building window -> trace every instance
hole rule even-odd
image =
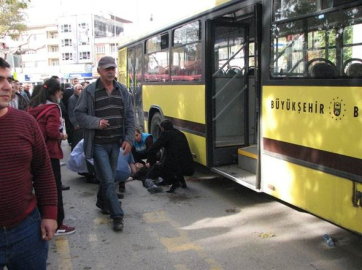
[[[34,68],[35,67],[35,63],[33,62],[25,62],[24,64],[24,68]]]
[[[89,45],[89,40],[78,40],[79,42],[79,46]]]
[[[71,53],[62,53],[62,60],[73,60],[73,54]]]
[[[89,28],[87,23],[79,23],[78,25],[79,29],[88,30]]]
[[[58,33],[51,33],[50,36],[51,39],[57,39],[58,37]]]
[[[96,38],[105,37],[106,37],[106,34],[107,28],[105,23],[98,20],[94,20],[94,34]]]
[[[49,48],[49,52],[58,52],[59,50],[60,49],[56,46],[52,46]]]
[[[50,66],[59,66],[59,60],[52,60],[50,64],[52,65]]]
[[[90,52],[80,52],[79,55],[79,60],[91,59],[90,58]]]
[[[62,47],[64,47],[72,46],[72,39],[64,39],[61,41]]]
[[[110,44],[110,52],[113,53],[117,52],[117,44]]]
[[[89,45],[89,42],[87,41],[83,41],[85,42],[79,42],[79,46]]]
[[[96,48],[97,52],[98,53],[105,53],[105,46],[99,46]]]
[[[67,24],[63,24],[65,25],[61,25],[61,31],[62,33],[71,32],[71,25]]]
[[[79,23],[78,26],[78,41],[79,45],[89,45],[89,28],[88,23]]]

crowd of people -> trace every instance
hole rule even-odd
[[[113,220],[113,231],[122,231],[124,226],[124,213],[120,201],[124,196],[127,178],[141,180],[144,187],[152,194],[162,192],[161,185],[171,185],[166,192],[173,193],[178,187],[187,188],[184,176],[194,174],[193,159],[185,134],[174,128],[172,121],[164,120],[160,125],[161,134],[157,139],[135,126],[134,107],[131,95],[127,88],[116,80],[116,64],[114,58],[106,56],[99,60],[97,70],[100,76],[94,83],[81,82],[75,77],[71,84],[61,84],[58,76],[53,76],[40,85],[34,86],[30,94],[30,84],[23,85],[11,77],[11,67],[4,59],[0,58],[0,165],[0,269],[6,266],[10,269],[23,269],[24,264],[29,269],[46,269],[48,242],[55,235],[67,235],[75,232],[75,228],[64,224],[65,215],[62,192],[71,188],[62,184],[61,176],[62,144],[66,143],[72,148],[67,164],[68,169],[86,177],[86,183],[99,184],[95,205]],[[16,241],[16,236],[22,234],[22,241]]]

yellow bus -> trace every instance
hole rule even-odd
[[[175,126],[186,135],[196,162],[255,191],[269,194],[283,201],[357,233],[362,234],[362,30],[362,1],[340,0],[267,0],[263,1],[251,0],[229,1],[215,1],[215,5],[179,22],[119,45],[119,80],[128,86],[134,97],[137,125],[157,137],[159,132],[158,125],[164,119],[171,119]]]

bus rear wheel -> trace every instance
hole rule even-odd
[[[160,127],[161,122],[164,120],[160,113],[159,114],[158,112],[154,114],[151,121],[151,128],[150,128],[152,136],[156,139],[158,138],[161,132]]]

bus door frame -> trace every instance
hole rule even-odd
[[[257,167],[255,187],[259,191],[261,187],[260,168],[260,160],[261,156],[260,152],[261,146],[260,130],[261,110],[261,80],[262,82],[261,73],[262,63],[261,59],[262,47],[262,33],[263,29],[262,4],[256,2],[253,6],[253,12],[252,17],[255,25],[253,33],[248,34],[254,38],[255,49],[254,53],[255,57],[255,65],[254,69],[256,106],[255,111],[255,118],[257,122],[255,125],[256,128],[255,133],[255,138],[257,146]],[[212,73],[213,59],[209,56],[214,54],[214,43],[212,30],[213,24],[216,20],[216,15],[215,17],[205,20],[205,56],[204,54],[205,64],[206,109],[207,133],[207,166],[211,167],[215,166],[214,161],[214,128],[210,123],[212,123],[213,114],[211,109],[213,105],[212,102]],[[232,6],[232,9],[224,12],[220,10],[219,15],[245,9],[245,10],[251,6],[244,6],[240,7],[240,4]],[[264,43],[268,45],[268,42]]]
[[[213,82],[214,80],[212,75],[215,73],[213,69],[214,63],[215,29],[220,26],[228,26],[237,28],[237,27],[245,29],[244,36],[246,43],[246,47],[244,50],[244,64],[245,68],[244,75],[244,85],[246,86],[245,93],[241,93],[244,95],[244,112],[243,119],[239,120],[244,122],[244,141],[243,145],[248,144],[248,129],[246,128],[248,125],[248,94],[248,60],[249,26],[241,22],[237,22],[233,23],[229,22],[218,22],[217,19],[206,21],[207,31],[206,44],[206,55],[209,56],[205,58],[206,64],[206,81],[207,113],[206,111],[207,119],[207,123],[211,124],[208,128],[208,141],[207,139],[208,147],[208,164],[214,166],[222,165],[217,161],[218,157],[225,162],[230,164],[237,162],[237,149],[243,146],[241,145],[236,145],[229,147],[216,147],[215,143],[216,133],[216,127],[214,119],[215,108],[213,88]]]

